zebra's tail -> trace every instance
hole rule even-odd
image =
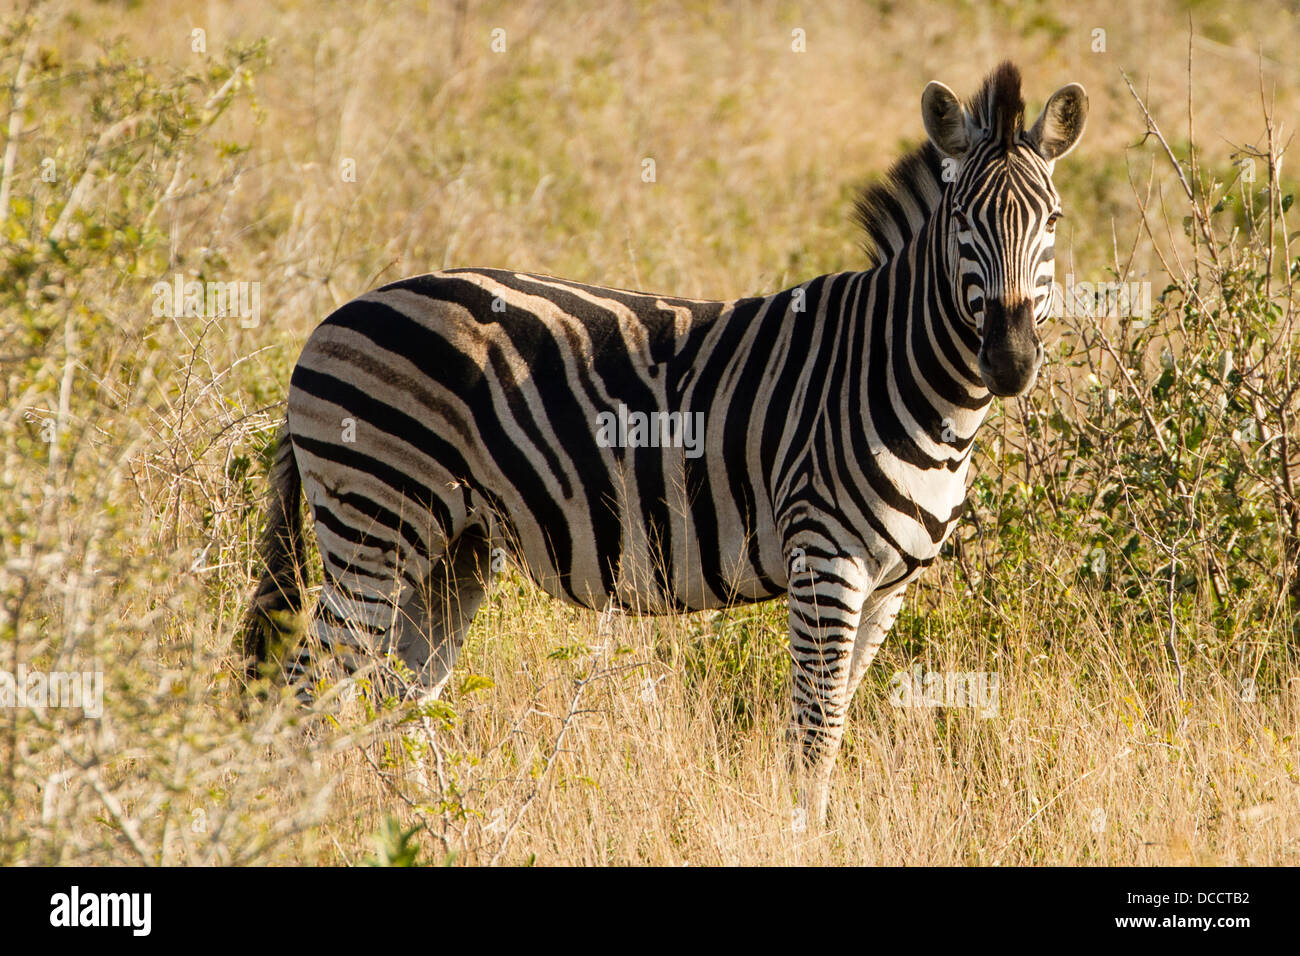
[[[242,631],[242,652],[246,679],[251,682],[272,675],[268,665],[276,663],[288,639],[296,633],[303,602],[302,572],[304,567],[303,525],[300,505],[301,483],[287,421],[280,431],[270,477],[271,492],[265,528],[258,548],[265,569],[253,597]]]

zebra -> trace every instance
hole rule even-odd
[[[803,811],[823,822],[848,704],[899,613],[906,587],[936,559],[963,507],[974,436],[994,397],[1022,396],[1033,386],[1045,354],[1038,329],[1049,315],[1060,199],[1052,181],[1055,162],[1077,145],[1089,103],[1078,83],[1057,90],[1026,129],[1019,70],[1007,61],[964,103],[943,83],[929,82],[920,101],[926,140],[857,197],[854,217],[863,230],[871,268],[824,275],[767,296],[711,301],[634,292],[500,269],[452,269],[396,281],[341,305],[312,332],[292,374],[284,423],[270,472],[271,501],[261,546],[265,567],[242,637],[251,678],[278,669],[301,687],[327,659],[353,674],[366,656],[392,662],[401,691],[425,702],[443,691],[499,554],[508,555],[543,591],[585,608],[665,615],[788,597],[792,745]],[[310,639],[293,649],[283,633],[304,605],[302,497],[310,512],[325,570]]]

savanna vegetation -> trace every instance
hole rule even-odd
[[[1053,2],[606,3],[433,1],[413,4],[49,2],[0,9],[0,670],[100,672],[103,710],[0,706],[0,862],[11,864],[535,863],[1300,864],[1300,345],[1300,247],[1288,150],[1300,113],[1300,17],[1293,3]],[[269,455],[298,348],[331,308],[384,281],[452,265],[508,266],[610,285],[716,298],[765,292],[865,262],[849,219],[854,191],[920,138],[919,91],[933,78],[965,93],[1005,55],[1021,64],[1031,112],[1065,82],[1083,82],[1093,104],[1083,143],[1056,168],[1066,214],[1058,230],[1058,280],[1080,290],[1048,333],[1049,365],[1028,398],[997,403],[979,440],[968,511],[943,558],[915,589],[854,705],[825,830],[798,825],[784,739],[788,703],[784,603],[676,618],[604,618],[553,602],[513,573],[498,578],[445,699],[422,715],[395,703],[326,697],[311,716],[275,693],[260,701],[242,694],[235,642],[252,583]],[[896,707],[898,677],[914,671],[997,675],[996,708]],[[256,309],[169,308],[166,289],[192,281],[255,287]],[[1147,283],[1150,308],[1103,316],[1097,283]]]

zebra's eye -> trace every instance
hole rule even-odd
[[[1048,218],[1046,224],[1046,231],[1050,233],[1055,231],[1056,225],[1062,214],[1058,211],[1052,213]]]

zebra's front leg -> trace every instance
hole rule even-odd
[[[850,666],[864,602],[871,582],[863,561],[852,556],[821,554],[807,548],[797,551],[789,588],[790,649],[792,659],[793,733],[795,745],[802,758],[804,777],[800,792],[800,806],[818,825],[825,822],[830,780],[842,740],[849,695]]]
[[[855,639],[850,666],[848,697],[851,701],[864,676],[890,631],[901,609],[906,586],[900,586],[896,590],[880,595],[873,594],[868,600],[862,614],[858,633]]]

